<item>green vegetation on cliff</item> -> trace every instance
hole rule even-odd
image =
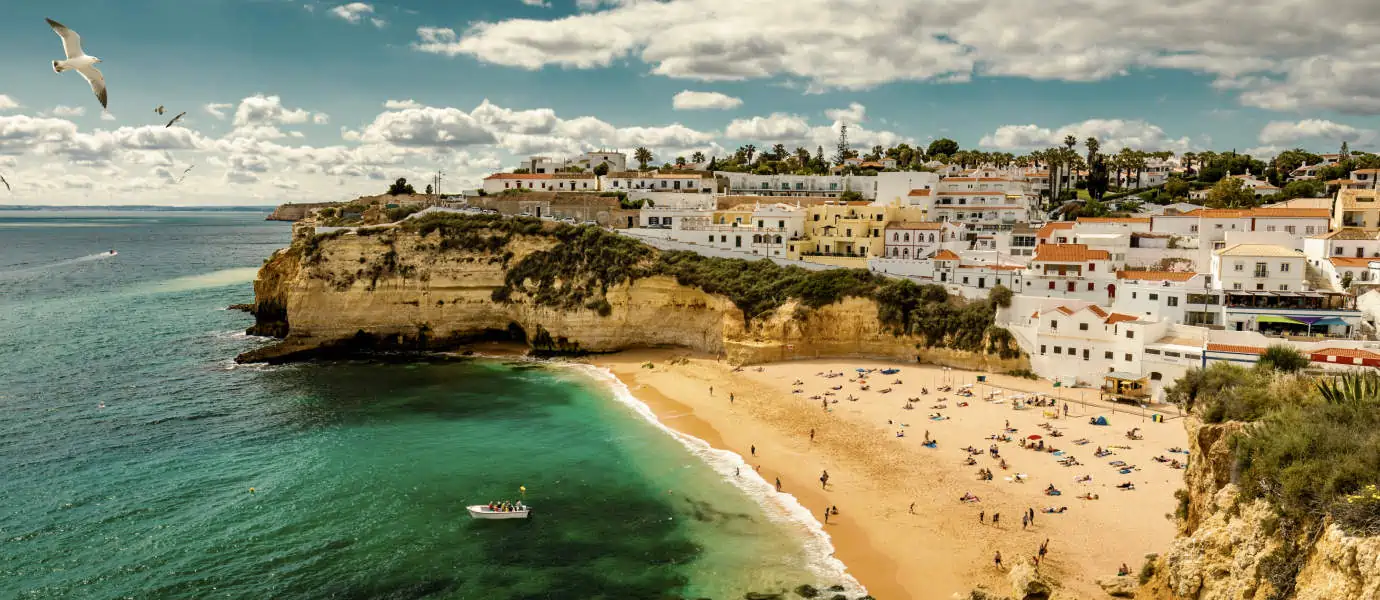
[[[1244,421],[1252,424],[1232,441],[1241,492],[1247,498],[1264,498],[1278,509],[1285,525],[1301,530],[1328,515],[1351,534],[1380,535],[1380,498],[1358,497],[1370,485],[1380,484],[1380,376],[1371,371],[1313,377],[1291,373],[1267,366],[1250,368],[1219,362],[1204,370],[1193,370],[1168,389],[1168,398],[1201,416],[1205,422]]]
[[[507,266],[505,285],[492,294],[495,301],[507,302],[520,292],[537,304],[568,309],[586,308],[607,316],[612,310],[604,296],[610,287],[652,276],[671,276],[684,285],[729,298],[748,322],[774,311],[793,299],[808,308],[820,308],[852,296],[877,301],[880,321],[891,333],[922,336],[928,345],[995,354],[1005,358],[1019,357],[1020,351],[1009,331],[992,326],[996,308],[1010,303],[1011,291],[998,287],[987,300],[968,302],[952,297],[941,287],[888,278],[860,269],[834,269],[814,271],[792,266],[784,267],[766,259],[753,261],[707,257],[691,252],[660,252],[635,240],[599,228],[544,222],[538,219],[444,213],[405,221],[402,227],[423,236],[438,235],[440,249],[498,253],[517,235],[546,236],[557,241],[550,249],[536,251]]]

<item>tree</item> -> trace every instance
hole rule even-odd
[[[431,184],[428,184],[425,189],[425,194],[428,195],[432,195],[433,193],[433,188]]]
[[[640,170],[646,170],[649,163],[651,163],[654,157],[650,150],[644,147],[638,147],[634,153],[634,158],[640,163]]]
[[[389,187],[388,194],[393,196],[402,195],[410,195],[415,194],[415,188],[407,182],[406,178],[399,178]]]
[[[925,154],[930,155],[943,154],[941,155],[951,156],[959,151],[959,144],[952,139],[944,138],[934,140],[930,143]]]
[[[1341,280],[1341,284],[1344,290],[1349,290],[1353,282],[1354,277],[1352,271],[1348,271],[1343,274]]]
[[[705,162],[705,156],[703,152],[699,151],[696,151],[692,153],[690,161],[696,164],[700,164]]]
[[[675,164],[678,169],[684,169],[687,164],[687,159],[683,156],[678,156],[675,160]]]
[[[1091,199],[1101,200],[1108,190],[1110,182],[1106,155],[1094,154],[1089,167],[1089,174],[1086,181],[1086,188]],[[1089,137],[1089,141],[1093,143],[1092,148],[1097,146],[1095,139]]]
[[[1306,164],[1312,165],[1322,162],[1321,157],[1315,154],[1309,152],[1301,148],[1295,148],[1279,153],[1274,160],[1275,168],[1282,176],[1286,176],[1296,169]]]
[[[833,159],[834,165],[842,165],[851,152],[847,136],[847,132],[848,128],[847,124],[841,124],[839,137],[837,145],[837,152]]]
[[[780,161],[785,159],[787,155],[787,150],[784,144],[778,143],[773,146],[772,152],[774,156],[774,160]]]
[[[1187,198],[1190,190],[1189,184],[1185,181],[1177,177],[1171,177],[1164,185],[1164,192],[1172,199]]]
[[[756,153],[757,149],[754,144],[748,144],[743,147],[744,155],[745,153],[746,164],[751,165],[753,161],[753,158]]]
[[[1265,369],[1289,373],[1300,371],[1308,366],[1310,359],[1292,346],[1284,344],[1275,344],[1266,348],[1257,361],[1257,368]]]
[[[593,174],[597,176],[602,177],[608,175],[610,168],[608,163],[601,163],[593,169]]]
[[[1351,154],[1349,149],[1349,145],[1347,141],[1343,140],[1341,143],[1339,160],[1345,160],[1349,158]]]
[[[1322,196],[1326,189],[1326,184],[1321,180],[1313,179],[1315,180],[1297,180],[1288,182],[1283,188],[1277,197],[1281,200],[1296,198],[1314,198]]]
[[[1087,156],[1086,161],[1090,167],[1092,166],[1099,153],[1100,143],[1096,137],[1089,136],[1084,142],[1087,149]]]
[[[1252,190],[1245,188],[1243,180],[1235,177],[1227,177],[1218,181],[1208,193],[1207,206],[1214,208],[1250,208],[1255,206],[1256,200]]]
[[[524,168],[516,168],[511,172],[514,174],[529,174],[531,170]]]

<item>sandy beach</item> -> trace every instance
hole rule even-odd
[[[847,570],[877,598],[945,599],[981,584],[1004,594],[1010,590],[1005,571],[992,564],[998,550],[1008,568],[1018,560],[1031,560],[1046,539],[1050,553],[1038,566],[1073,597],[1103,597],[1095,579],[1115,574],[1122,562],[1138,573],[1146,554],[1165,550],[1174,536],[1174,490],[1182,488],[1182,471],[1153,459],[1158,456],[1184,461],[1185,455],[1168,452],[1187,445],[1183,426],[1173,414],[1164,423],[1099,402],[1095,390],[1058,389],[1045,382],[992,374],[977,384],[976,373],[921,365],[845,359],[782,363],[736,371],[727,363],[674,351],[641,351],[591,358],[587,362],[611,370],[670,427],[740,455],[768,481],[781,480],[783,493],[792,494],[821,520],[828,505],[838,509],[825,528]],[[1011,397],[1019,392],[1067,396],[1069,416],[1063,417],[1064,406],[1012,409]],[[1033,435],[1062,454],[1020,446]],[[856,369],[900,368],[893,376],[873,372],[859,382]],[[948,382],[955,392],[971,384],[972,398],[937,390]],[[1144,439],[1132,442],[1125,433],[1136,426]],[[978,480],[979,468],[991,469],[991,481]],[[1091,425],[1090,417],[1106,416],[1108,426]],[[1122,461],[1133,470],[1123,474],[1111,461]],[[1034,510],[1033,525],[1021,523],[1028,510]],[[926,434],[938,442],[934,449],[923,445]],[[1044,493],[1051,484],[1061,492],[1056,497]],[[1118,489],[1123,482],[1133,482],[1135,490]],[[1114,454],[1093,456],[1098,446]],[[968,465],[969,446],[979,451]],[[1081,464],[1069,466],[1060,463],[1071,457]],[[828,486],[820,485],[823,471],[828,471]],[[1011,441],[988,439],[1009,434]],[[907,398],[920,398],[906,410]],[[979,501],[960,501],[968,493]],[[995,444],[1000,457],[989,454]]]

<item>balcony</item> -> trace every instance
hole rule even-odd
[[[1268,278],[1269,274],[1268,270],[1262,269],[1256,269],[1253,274],[1253,278]]]

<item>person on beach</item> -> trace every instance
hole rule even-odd
[[[820,480],[822,485],[822,489],[827,489],[827,484],[829,479],[829,475],[825,469],[820,477]]]
[[[979,516],[979,520],[980,524],[985,523],[985,509],[984,511],[980,511]],[[913,503],[912,506],[913,508]]]
[[[713,386],[709,386],[709,393],[712,397],[713,393]]]
[[[740,475],[740,469],[739,467],[735,467],[735,477],[739,477]]]
[[[909,513],[911,514],[915,514],[914,507],[915,509],[915,504],[916,503],[912,502],[909,507]]]
[[[1069,406],[1067,402],[1068,401],[1066,401],[1063,406],[1063,413],[1066,418],[1069,414]]]
[[[755,445],[751,445],[750,447],[750,451],[751,455],[755,457]]]
[[[1028,517],[1031,524],[1033,525],[1035,518],[1035,512],[1033,508],[1028,508]]]
[[[828,408],[828,404],[827,400],[822,400],[822,407],[827,413]]]
[[[735,399],[734,393],[731,392],[730,395],[730,403],[732,404],[734,401],[734,397]]]
[[[994,513],[992,522],[994,526],[998,526],[999,524],[1000,514],[998,513]]]
[[[776,479],[775,477],[775,486],[777,491],[780,492],[782,491],[782,483],[778,476]]]
[[[1029,522],[1027,516],[1023,514],[1022,523],[1022,528],[1023,530],[1027,528]]]
[[[830,510],[827,506],[824,512],[824,524],[829,524]]]
[[[1047,538],[1040,546],[1038,552],[1038,556],[1042,561],[1046,555],[1048,551],[1048,547],[1049,539]]]
[[[994,564],[996,568],[1001,569],[1003,565],[1002,564],[1002,559],[1000,551],[996,551],[994,555]]]
[[[832,505],[831,504],[830,509],[833,515],[837,516],[839,512],[836,505]]]
[[[809,433],[810,441],[813,442],[815,438],[816,430],[812,428]]]

